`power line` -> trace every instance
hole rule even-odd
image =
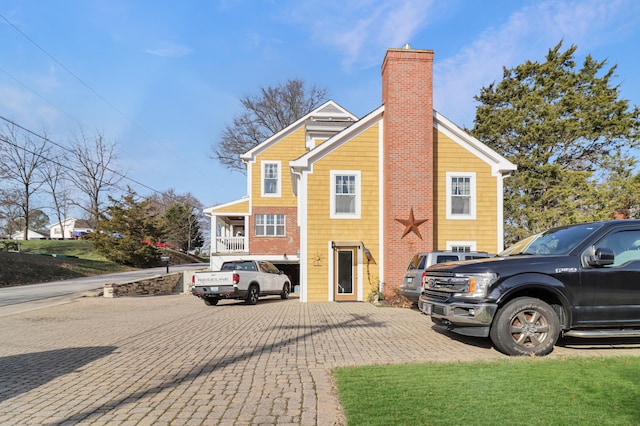
[[[108,100],[95,90],[87,83],[57,59],[46,51],[45,49],[32,39],[18,27],[2,14],[0,14],[0,17],[25,38],[35,46],[43,53],[66,71],[96,96],[136,127],[146,135],[152,139],[154,139],[149,133]]]
[[[151,187],[135,179],[129,177],[122,173],[105,166],[105,170],[117,175],[120,179],[131,182],[139,186],[149,190],[176,203],[185,204],[183,200],[168,193]],[[31,135],[43,140],[44,142],[49,143],[63,150],[69,150],[69,148],[56,142],[45,136],[37,133],[23,126],[12,120],[0,115],[0,119],[22,130]],[[45,160],[72,172],[83,176],[87,178],[91,178],[91,176],[81,171],[76,170],[70,166],[53,159],[48,158]],[[9,140],[0,133],[0,142],[4,142],[16,148],[24,151],[33,155],[40,155],[35,152],[30,150],[23,146],[18,145]],[[112,187],[126,193],[126,189],[116,184],[111,184]],[[161,199],[156,202],[165,207],[170,206]]]
[[[41,135],[19,124],[12,120],[0,115],[0,119],[36,137],[61,149],[65,150],[70,149],[54,141],[43,135]],[[162,191],[158,190],[125,175],[117,171],[107,167],[104,169],[121,178],[122,179],[127,180],[156,193],[162,195],[166,195]],[[0,140],[22,150],[34,155],[39,155],[23,147],[15,144],[0,135]],[[49,161],[73,172],[83,174],[83,173],[76,170],[69,166],[50,159],[46,159]],[[84,174],[85,177],[91,177],[85,174]],[[116,185],[116,188],[123,190],[123,188],[118,188]],[[174,199],[175,201],[179,200]]]
[[[190,211],[189,225],[191,226],[191,217],[196,216],[193,212],[194,206],[190,205],[190,204],[171,196],[170,194],[162,193],[139,182],[126,176],[105,167],[105,169],[110,171],[120,176],[126,180],[130,180],[166,197],[175,202],[189,207]],[[24,152],[40,157],[43,157],[43,153],[39,153],[15,143],[2,134],[0,132],[0,143],[4,143]],[[65,148],[60,145],[43,136],[23,127],[4,117],[0,116],[0,119],[4,120],[12,124],[26,132],[40,138],[46,143],[48,142],[58,147]],[[83,174],[81,171],[74,170],[71,166],[62,163],[58,161],[58,156],[54,159],[48,158],[43,159],[47,162],[52,163],[62,168],[77,174]],[[153,202],[165,207],[169,207],[169,204],[160,199]],[[111,187],[118,189],[124,192],[125,190],[116,184],[112,184]],[[20,208],[25,208],[18,203],[12,203]],[[84,176],[90,178],[91,176],[84,174]]]
[[[98,92],[66,66],[47,51],[12,22],[2,14],[0,12],[0,17],[16,31],[31,43],[38,49],[78,81],[86,88],[140,131],[152,141],[162,144],[163,146],[171,151],[177,152],[163,142],[158,140],[134,120],[127,115],[107,99]],[[5,71],[1,70],[6,74],[34,93],[41,98],[44,99],[43,97],[23,83],[18,80]],[[80,124],[80,122],[65,112],[54,106],[57,109],[70,116],[76,123]],[[45,99],[45,101],[51,105],[53,104]],[[142,186],[147,187],[143,183]]]
[[[10,119],[0,115],[0,119],[30,134],[56,146],[62,149],[68,149],[68,148],[60,144],[21,125]],[[27,85],[23,83],[5,70],[0,67],[0,71],[37,96],[50,105],[63,113],[80,125],[82,124],[72,116],[64,111],[60,109]],[[145,184],[124,175],[117,171],[106,168],[106,170],[115,174],[126,180],[133,182],[140,186],[159,194],[163,193],[162,191],[152,188]],[[15,146],[28,152],[30,152],[24,148]],[[69,169],[73,171],[78,172],[72,169]],[[6,139],[5,142],[9,143]],[[68,167],[61,165],[66,168]],[[122,190],[122,188],[117,188]]]
[[[1,72],[32,93],[48,104],[52,107],[61,112],[67,116],[81,126],[81,123],[77,119],[67,112],[61,109],[51,102],[44,97],[39,93],[21,81],[4,69],[0,67],[0,72]]]

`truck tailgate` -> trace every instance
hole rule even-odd
[[[222,271],[224,272],[196,272],[194,275],[194,286],[200,287],[203,286],[233,286],[233,272]]]

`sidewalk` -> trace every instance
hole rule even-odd
[[[236,301],[222,301],[217,307],[209,307],[190,295],[108,299],[95,297],[79,299],[67,304],[0,317],[0,425],[19,424],[200,425],[285,424],[300,425],[339,425],[344,423],[330,373],[331,367],[370,364],[405,363],[454,360],[469,361],[505,358],[484,339],[455,338],[432,331],[430,319],[415,310],[377,307],[367,303],[301,303],[297,300],[262,299],[256,306],[248,306]],[[600,348],[592,346],[557,347],[551,356],[640,354],[640,344]]]

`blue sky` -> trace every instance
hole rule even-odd
[[[231,201],[246,194],[246,176],[225,169],[209,157],[211,146],[241,108],[238,98],[257,93],[260,88],[298,78],[328,89],[330,98],[360,117],[381,105],[380,68],[386,49],[410,43],[414,49],[434,49],[434,108],[462,127],[472,127],[476,104],[472,98],[483,87],[502,78],[502,66],[513,67],[528,59],[542,61],[548,50],[564,39],[564,46],[577,45],[579,59],[588,54],[616,65],[622,97],[640,105],[640,2],[633,0],[553,0],[549,1],[403,0],[211,0],[207,1],[65,0],[2,0],[0,12],[0,114],[65,145],[78,128],[99,132],[118,143],[119,163],[130,177],[148,187],[129,182],[139,194],[172,188],[179,194],[190,192],[206,206]]]

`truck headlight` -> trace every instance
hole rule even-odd
[[[497,274],[493,273],[481,273],[477,274],[464,274],[467,281],[466,292],[456,293],[455,296],[464,297],[469,297],[480,298],[486,296],[489,286],[494,283],[498,279]]]

